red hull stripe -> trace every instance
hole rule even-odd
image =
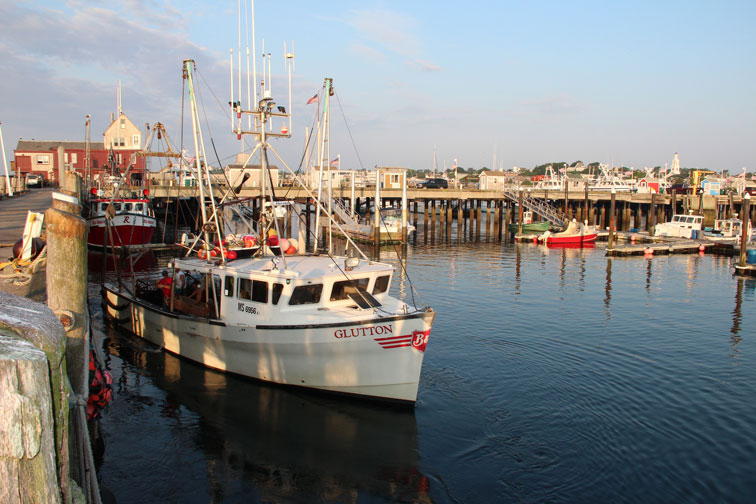
[[[411,339],[411,335],[405,335],[403,336],[386,337],[382,338],[375,338],[376,341],[381,342],[389,342],[393,340],[410,339]]]
[[[390,349],[397,348],[413,346],[412,345],[413,334],[408,335],[404,335],[400,336],[377,338],[373,339],[384,349]]]

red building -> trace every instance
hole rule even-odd
[[[90,180],[98,180],[104,176],[123,174],[128,167],[133,154],[141,151],[141,133],[122,112],[111,123],[104,134],[104,142],[89,142],[89,166],[87,166],[86,142],[24,140],[20,139],[14,152],[16,174],[24,179],[30,174],[41,175],[47,183],[57,183],[63,173],[67,170],[75,171],[85,178],[89,176]],[[134,165],[129,173],[131,181],[138,184],[144,177],[145,158],[141,156],[134,156]],[[118,173],[110,173],[112,165]]]

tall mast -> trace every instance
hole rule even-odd
[[[90,116],[88,113],[86,117],[85,130],[85,184],[88,189],[90,184],[89,180],[91,175],[90,170],[91,170],[90,147]]]
[[[222,241],[221,230],[218,221],[218,213],[216,209],[208,165],[206,159],[200,124],[200,118],[198,110],[192,72],[194,65],[194,60],[188,59],[184,61],[184,77],[187,81],[193,133],[193,139],[195,150],[195,163],[197,172],[201,214],[203,223],[202,232],[204,236],[205,248],[207,253],[210,244],[213,240],[210,233],[214,232],[219,243]],[[205,203],[205,188],[208,192],[208,196],[212,209],[212,217],[209,222]],[[221,254],[221,261],[225,262],[224,254]],[[214,225],[208,225],[211,221]],[[208,252],[208,260],[210,259]]]

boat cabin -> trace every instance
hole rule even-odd
[[[90,208],[90,218],[101,217],[106,215],[109,207],[112,203],[114,215],[123,214],[136,214],[154,217],[149,200],[143,199],[120,199],[111,201],[110,199],[96,199],[90,201],[89,210]]]
[[[694,230],[697,234],[702,230],[703,220],[703,216],[695,215],[675,214],[669,222],[655,225],[655,235],[660,236],[668,236],[690,238],[694,238]]]
[[[740,237],[742,233],[742,221],[734,218],[732,219],[718,219],[715,221],[714,232],[722,237],[728,238],[735,237]],[[750,221],[748,224],[748,240],[750,241],[753,231]]]
[[[290,256],[285,260],[293,265],[293,269],[285,270],[278,257],[265,262],[258,259],[241,259],[232,261],[225,266],[213,266],[196,259],[176,260],[176,266],[189,273],[189,278],[202,279],[198,289],[189,285],[183,294],[174,293],[174,308],[178,311],[197,316],[211,316],[214,312],[211,291],[215,290],[220,309],[220,319],[233,325],[252,326],[272,320],[278,315],[285,317],[294,325],[312,323],[316,320],[322,322],[337,314],[343,318],[344,310],[353,311],[356,317],[360,311],[380,307],[389,290],[393,268],[387,265],[354,260],[358,266],[337,265],[327,257]],[[213,280],[212,284],[206,280],[211,276]]]

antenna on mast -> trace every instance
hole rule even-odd
[[[117,94],[117,114],[119,117],[122,113],[121,89],[121,83],[120,79],[118,83]]]
[[[295,71],[295,58],[294,43],[292,40],[291,48],[291,52],[287,52],[286,41],[284,41],[285,69],[287,71],[289,92],[288,93],[289,120],[288,131],[290,136],[293,128],[293,119],[292,121],[293,113],[292,103],[291,84],[291,76],[293,71]]]

